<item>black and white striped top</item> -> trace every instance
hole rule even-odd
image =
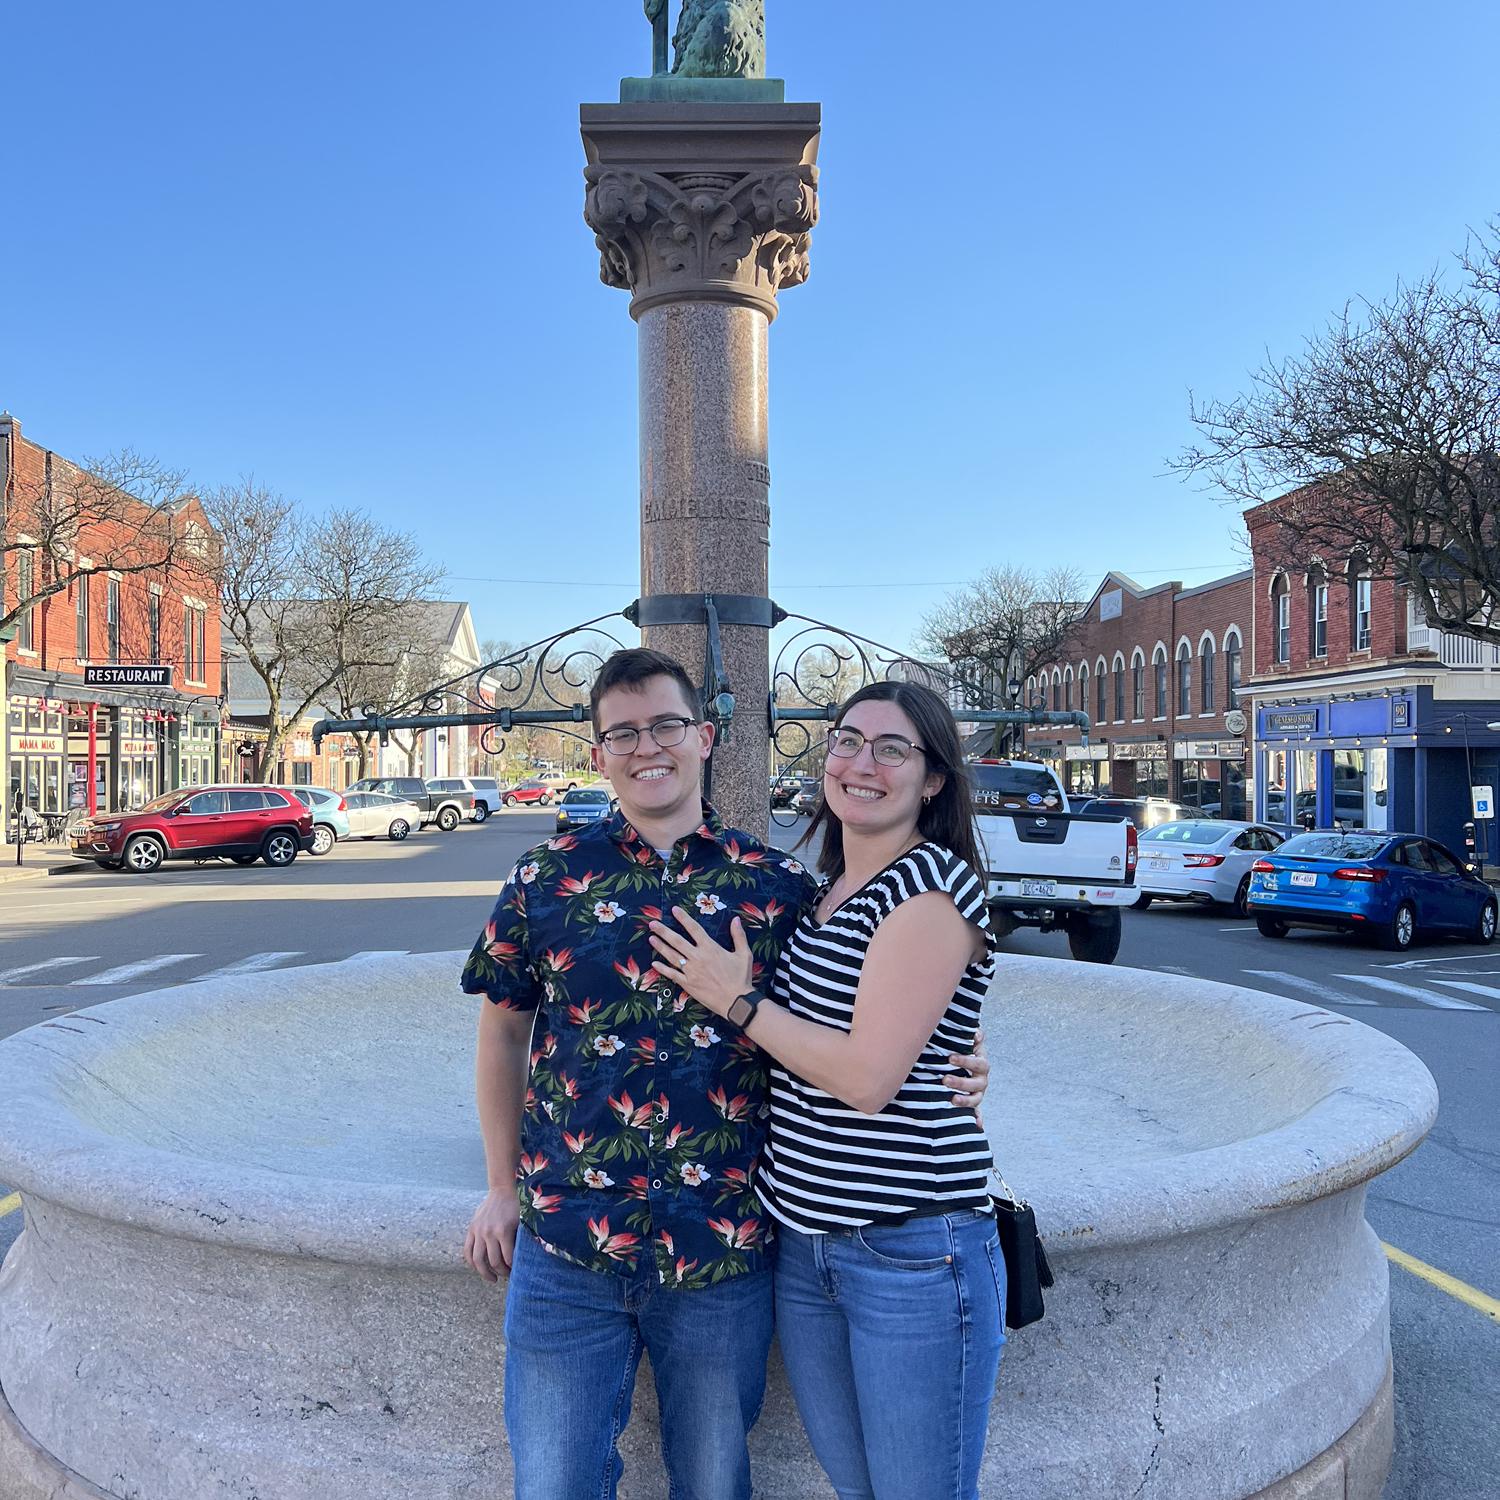
[[[809,1234],[865,1224],[939,1203],[954,1210],[989,1207],[990,1147],[973,1111],[958,1106],[940,1080],[953,1071],[946,1054],[971,1052],[995,964],[982,880],[975,870],[942,846],[927,841],[898,858],[821,923],[810,909],[781,952],[771,996],[801,1018],[850,1031],[856,992],[867,949],[881,921],[906,900],[931,890],[948,893],[961,914],[986,934],[987,955],[970,964],[937,1027],[894,1099],[877,1115],[864,1114],[780,1066],[772,1065],[770,1140],[759,1171],[758,1190],[767,1210],[779,1221]]]

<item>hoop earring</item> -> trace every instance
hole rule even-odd
[[[932,799],[930,795],[924,795],[921,800],[924,807],[930,805]]]

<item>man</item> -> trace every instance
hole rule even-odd
[[[623,1467],[615,1441],[626,1425],[640,1353],[649,1352],[659,1400],[663,1451],[675,1500],[749,1500],[750,1472],[746,1436],[761,1407],[773,1323],[766,1219],[751,1182],[765,1134],[767,1075],[763,1054],[735,1027],[696,1005],[655,972],[648,924],[680,905],[725,943],[735,915],[746,926],[759,985],[816,889],[800,862],[724,825],[701,797],[702,769],[714,740],[687,672],[668,655],[641,649],[617,652],[606,661],[592,690],[593,766],[612,783],[620,810],[609,819],[549,840],[522,856],[464,968],[463,989],[488,998],[480,1016],[476,1084],[490,1188],[465,1239],[466,1261],[490,1282],[507,1272],[505,1408],[518,1500],[613,1496]]]

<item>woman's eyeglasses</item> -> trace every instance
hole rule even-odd
[[[879,764],[895,767],[905,764],[913,751],[924,751],[923,747],[897,734],[883,734],[868,740],[860,731],[849,728],[837,728],[830,731],[827,738],[827,753],[838,758],[854,758],[868,742],[875,761]]]

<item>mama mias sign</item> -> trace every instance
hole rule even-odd
[[[172,668],[168,665],[102,665],[84,667],[84,684],[88,687],[170,687]]]

